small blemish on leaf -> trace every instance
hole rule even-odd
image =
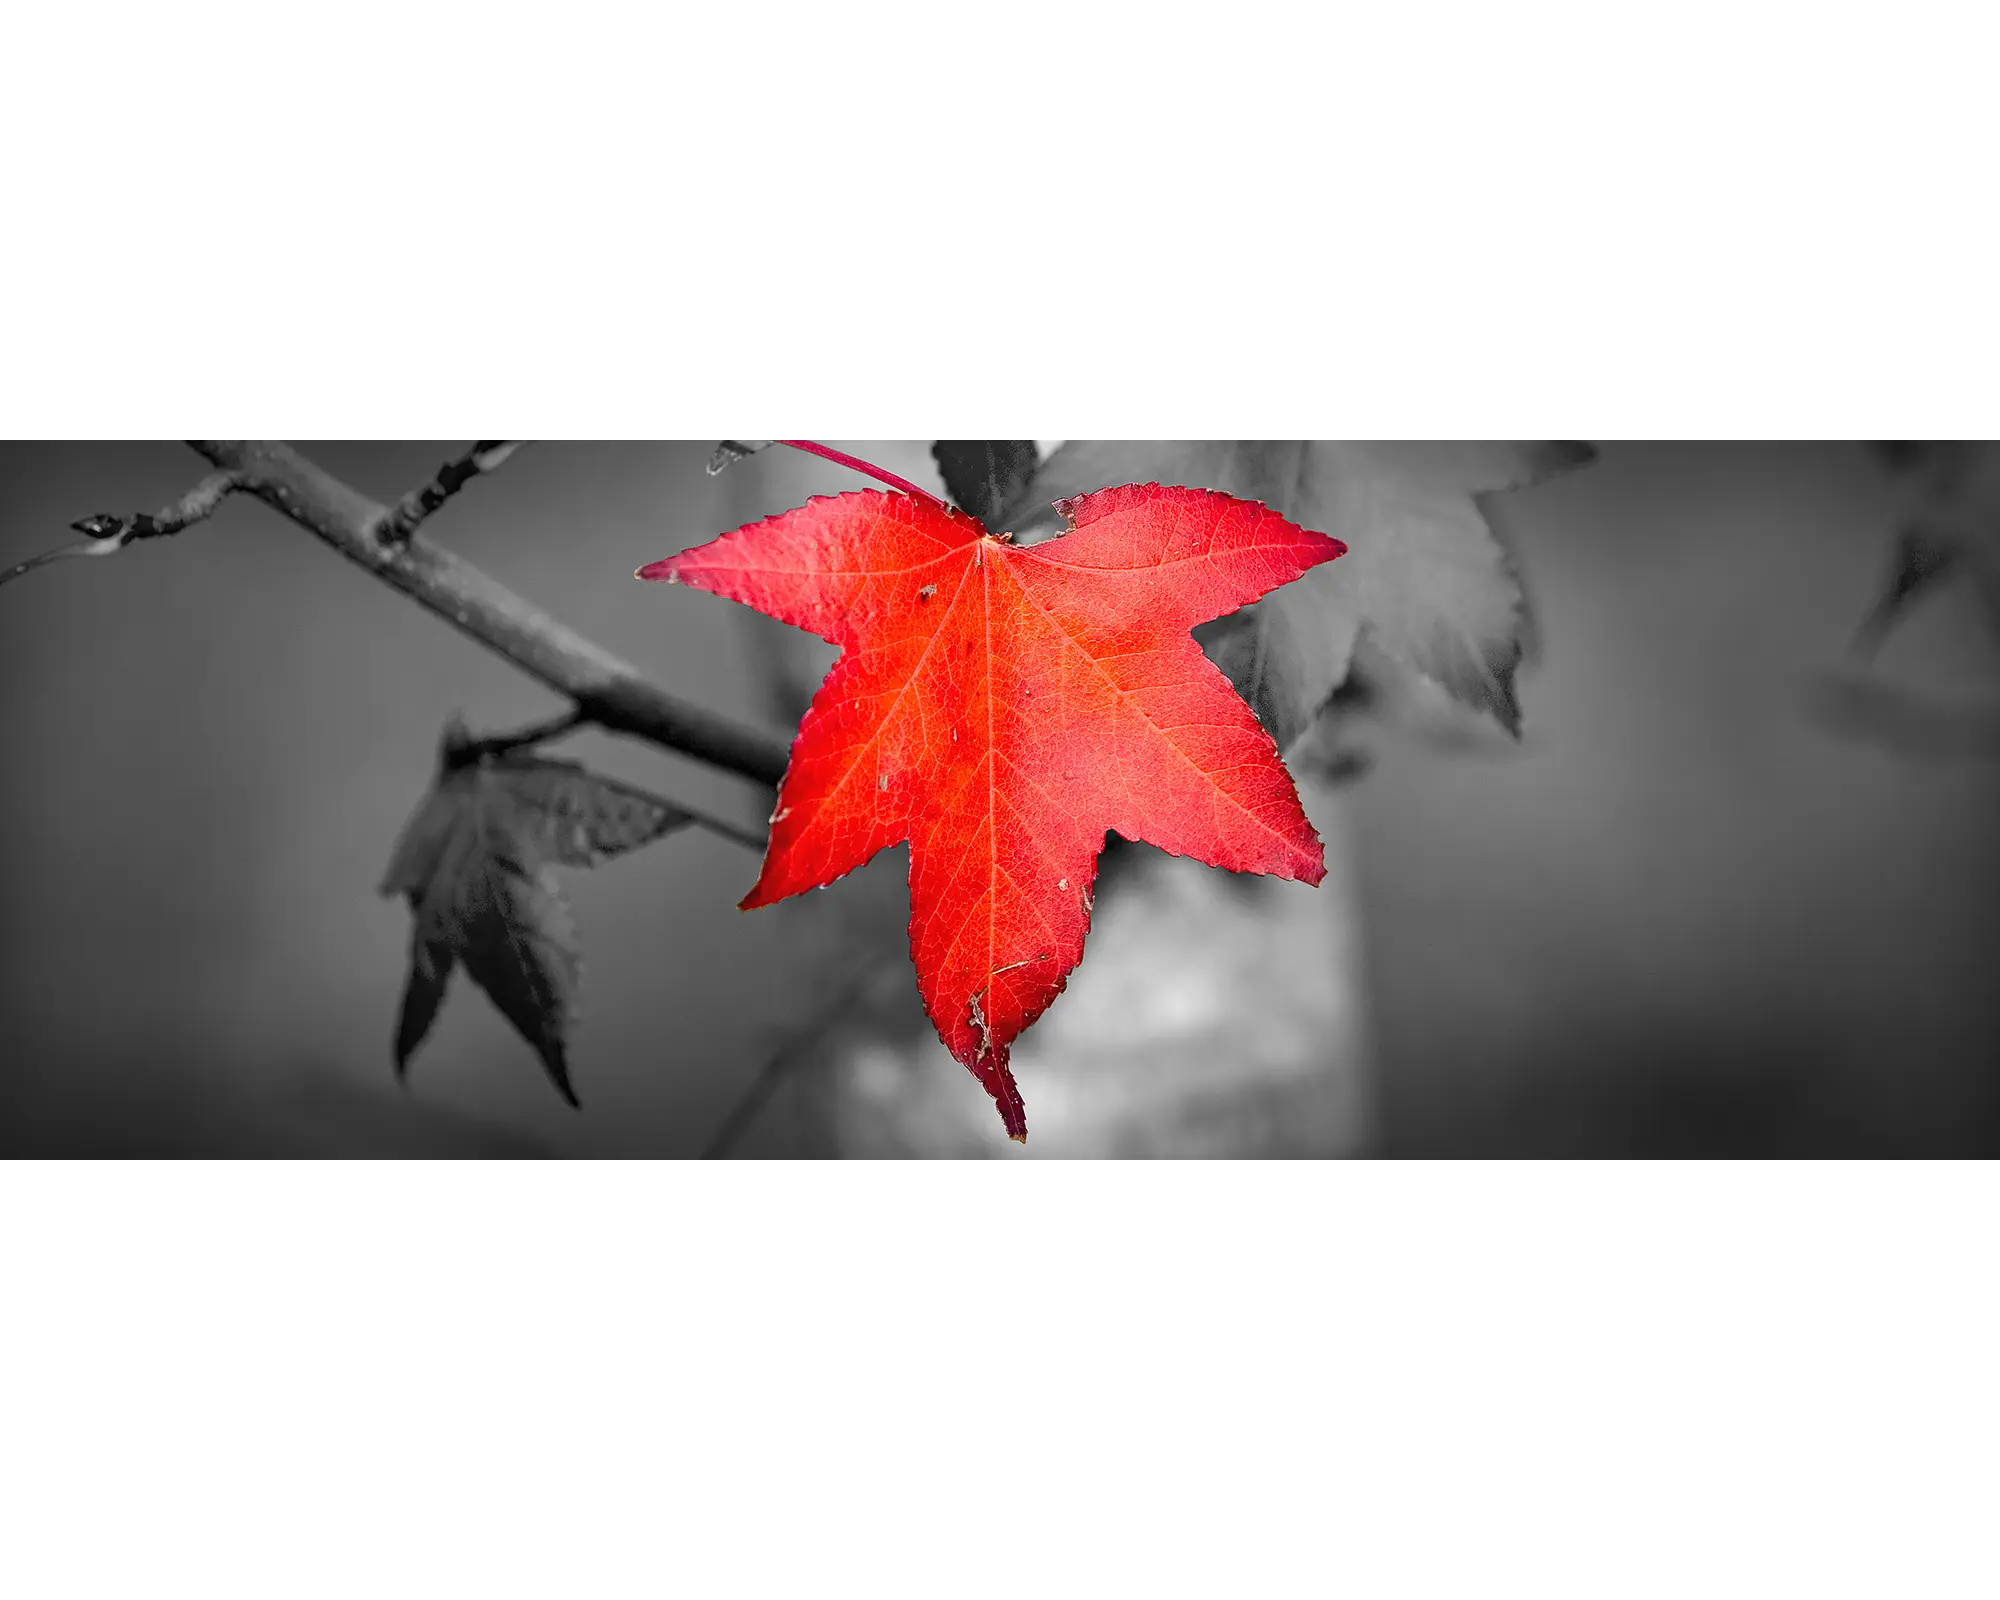
[[[970,1017],[972,1025],[978,1034],[981,1042],[975,1060],[990,1057],[994,1052],[989,1024],[983,1009],[982,1000],[987,990],[983,988],[970,997]]]
[[[918,592],[919,603],[926,602],[935,595],[938,586],[934,583],[923,586]]]
[[[878,790],[885,793],[889,787],[889,777],[887,773],[882,773],[878,779]]]

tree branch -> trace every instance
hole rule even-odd
[[[2000,758],[2000,702],[1943,697],[1912,690],[1865,672],[1821,670],[1806,681],[1809,706],[1823,726],[1840,736],[1871,743],[1907,757],[1941,761]]]
[[[213,513],[228,494],[244,486],[239,475],[226,470],[207,477],[171,505],[156,513],[124,517],[111,514],[94,514],[71,524],[73,530],[85,535],[83,539],[37,555],[0,574],[1,585],[37,568],[61,559],[104,556],[117,553],[133,542],[176,534]]]
[[[549,687],[571,698],[588,721],[776,788],[789,755],[782,740],[671,696],[648,681],[637,668],[568,628],[470,564],[420,538],[398,543],[389,536],[393,513],[278,441],[190,441],[193,449],[232,478],[232,487],[253,494],[380,580],[396,588]]]

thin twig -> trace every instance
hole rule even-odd
[[[727,1156],[760,1115],[809,1045],[820,1037],[828,1026],[845,1014],[877,978],[881,965],[870,960],[837,994],[833,1002],[818,1012],[768,1059],[732,1107],[701,1152],[701,1159],[717,1159]]]
[[[383,537],[391,512],[279,441],[191,441],[192,448],[215,465],[237,475],[241,490],[255,495],[384,583],[396,588],[573,702],[590,722],[775,788],[787,768],[786,741],[671,696],[647,680],[639,669],[557,621],[475,567],[419,537],[400,544]]]
[[[132,543],[175,534],[213,514],[228,494],[244,486],[240,474],[225,470],[205,478],[175,502],[156,513],[142,513],[128,517],[99,513],[71,523],[72,529],[86,537],[27,559],[0,575],[0,585],[41,566],[63,559],[104,556],[118,553]]]
[[[463,454],[441,466],[431,482],[406,494],[394,509],[385,531],[385,537],[397,542],[406,542],[420,524],[476,477],[492,472],[525,446],[528,441],[479,441]]]

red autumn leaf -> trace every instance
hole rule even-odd
[[[1145,484],[1111,488],[1063,503],[1069,534],[1028,548],[925,496],[867,490],[819,499],[640,570],[639,577],[688,584],[748,605],[843,647],[802,722],[780,793],[761,877],[741,903],[745,910],[833,882],[893,844],[910,841],[911,949],[925,1006],[946,1045],[994,1096],[1010,1135],[1025,1140],[1025,1111],[1008,1067],[1009,1044],[1050,1005],[1081,957],[1106,830],[1229,869],[1321,882],[1324,857],[1271,737],[1190,636],[1194,625],[1234,610],[1344,552],[1342,543],[1296,527],[1259,504],[1208,491]]]

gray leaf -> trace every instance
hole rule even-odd
[[[580,1008],[581,956],[573,918],[552,870],[555,864],[585,866],[638,847],[693,820],[687,811],[573,763],[516,753],[453,765],[450,753],[466,743],[447,730],[445,767],[396,842],[382,892],[405,895],[413,911],[410,967],[397,1023],[395,1057],[399,1076],[435,1022],[453,968],[460,964],[534,1050],[563,1098],[576,1105],[565,1052]]]
[[[1070,442],[1053,455],[1029,487],[1015,530],[1053,528],[1061,521],[1046,503],[1116,483],[1148,481],[1213,489],[1262,502],[1297,524],[1345,541],[1350,552],[1234,615],[1205,625],[1196,635],[1285,749],[1301,737],[1349,674],[1356,643],[1364,630],[1394,669],[1424,674],[1517,735],[1520,718],[1513,681],[1520,654],[1526,604],[1512,561],[1495,538],[1476,497],[1525,486],[1594,458],[1588,445],[1513,442],[1375,443],[1312,441]]]
[[[1034,441],[964,441],[940,440],[933,442],[932,453],[952,501],[994,532],[1002,531],[1004,514],[1018,501],[1037,468],[1039,458]]]

